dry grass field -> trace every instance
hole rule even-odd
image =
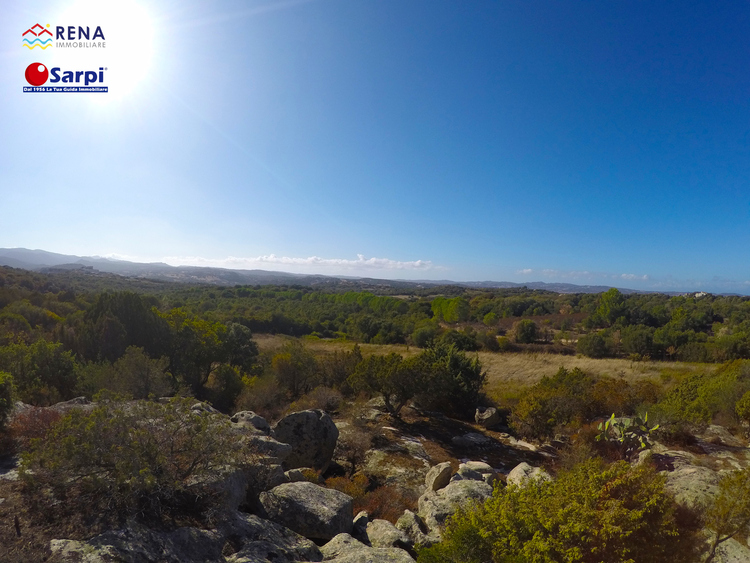
[[[501,402],[515,399],[522,393],[523,389],[539,381],[545,376],[553,376],[561,366],[570,369],[577,367],[592,374],[626,380],[632,382],[645,379],[664,384],[680,381],[681,377],[695,371],[713,371],[717,366],[713,364],[696,364],[677,362],[657,362],[653,361],[635,362],[625,359],[596,359],[580,356],[538,353],[503,353],[477,352],[488,377],[486,392],[493,400]],[[338,350],[351,350],[355,344],[351,342],[311,339],[303,339],[304,345],[317,354],[333,353]],[[390,345],[360,344],[363,354],[384,354],[395,352],[408,356],[420,353],[419,348],[402,345]],[[279,348],[292,336],[255,334],[254,338],[262,352],[271,352]]]

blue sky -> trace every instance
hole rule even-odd
[[[0,247],[40,248],[57,252],[192,264],[408,279],[555,281],[646,289],[750,292],[750,5],[746,2],[470,2],[427,0],[200,1],[134,0],[107,2],[10,0],[4,4],[0,28]],[[24,94],[24,69],[33,62],[77,71],[105,65],[110,92],[103,94]],[[106,49],[23,49],[21,33],[35,24],[102,26]]]

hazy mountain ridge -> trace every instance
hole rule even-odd
[[[562,283],[530,282],[525,283],[488,281],[460,282],[449,280],[399,280],[314,274],[300,274],[276,271],[231,269],[211,267],[185,266],[172,266],[161,262],[143,263],[99,257],[86,257],[55,253],[37,249],[33,250],[22,248],[0,248],[0,265],[47,273],[58,271],[90,270],[128,277],[182,283],[224,285],[275,285],[282,284],[346,286],[351,285],[378,286],[392,288],[409,288],[447,285],[484,289],[526,288],[561,293],[599,293],[608,290],[611,286],[597,286]],[[650,291],[642,291],[618,287],[622,293],[655,293]],[[681,292],[661,292],[669,294],[678,294]]]

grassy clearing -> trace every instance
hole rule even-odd
[[[553,376],[561,366],[567,369],[579,368],[591,374],[623,379],[632,382],[645,379],[666,385],[678,382],[686,375],[698,371],[714,371],[718,365],[675,362],[635,362],[625,359],[595,359],[582,356],[573,356],[539,353],[503,353],[477,352],[488,377],[486,392],[491,399],[502,402],[518,398],[524,389],[538,382],[545,376]],[[353,349],[353,342],[311,339],[303,339],[305,346],[318,355]],[[392,345],[360,344],[363,354],[384,354],[395,352],[406,357],[420,353],[420,349],[414,346]],[[280,335],[267,335],[259,334],[253,336],[262,352],[271,352],[279,348],[292,337]]]

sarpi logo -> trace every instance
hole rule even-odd
[[[109,87],[100,85],[104,82],[104,73],[107,69],[103,67],[99,67],[98,71],[90,70],[62,71],[60,67],[49,69],[42,63],[36,62],[31,64],[26,68],[25,75],[26,80],[31,87],[24,87],[24,92],[107,92]],[[56,86],[44,86],[48,83]],[[89,86],[94,83],[97,86]],[[83,82],[83,86],[79,85]]]
[[[37,23],[22,34],[23,39],[22,45],[31,50],[39,47],[43,50],[51,46],[53,35],[48,29],[51,25],[46,23],[46,27],[38,23]]]

